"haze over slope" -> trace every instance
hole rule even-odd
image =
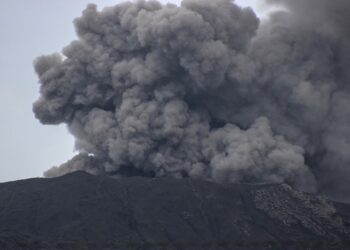
[[[164,5],[154,1],[141,1],[121,4],[98,11],[95,5],[89,5],[75,24],[79,38],[63,49],[64,58],[58,54],[39,57],[35,62],[35,68],[40,80],[41,96],[34,106],[36,117],[44,124],[67,124],[70,131],[75,137],[79,154],[71,160],[46,172],[46,176],[52,177],[78,170],[84,170],[95,174],[193,177],[219,182],[286,182],[302,190],[322,192],[333,197],[346,199],[350,197],[350,148],[349,69],[350,58],[349,23],[350,3],[346,0],[269,0],[269,4],[283,4],[287,10],[273,13],[269,20],[261,22],[250,8],[242,8],[228,0],[184,0],[180,6]]]

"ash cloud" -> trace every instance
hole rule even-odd
[[[79,154],[69,161],[46,172],[48,178],[78,170],[84,170],[94,174],[166,176],[201,178],[218,182],[286,182],[302,190],[322,193],[338,199],[347,199],[350,195],[350,123],[350,98],[349,81],[350,43],[349,18],[350,4],[345,0],[268,0],[269,4],[282,4],[285,10],[272,13],[269,19],[260,21],[250,8],[242,8],[229,0],[184,0],[180,6],[169,4],[163,5],[155,1],[128,2],[98,11],[96,5],[90,4],[75,22],[78,39],[63,49],[64,58],[57,54],[39,57],[33,64],[40,79],[40,98],[34,104],[35,115],[44,124],[66,124],[74,137]]]

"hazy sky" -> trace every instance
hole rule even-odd
[[[72,20],[80,14],[87,4],[93,2],[97,4],[99,8],[112,5],[123,1],[113,0],[62,0],[58,1],[36,0],[12,0],[2,2],[2,13],[0,17],[0,31],[1,35],[0,60],[0,105],[1,109],[0,116],[0,182],[32,177],[42,176],[43,171],[54,165],[59,165],[72,157],[74,146],[73,137],[69,135],[64,126],[43,126],[34,117],[32,110],[32,103],[38,98],[38,89],[37,78],[33,70],[32,62],[37,56],[62,51],[60,50],[75,38],[75,34]],[[263,13],[262,7],[257,4],[258,0],[239,0],[235,1],[243,6],[249,5]],[[173,0],[173,4],[181,1]]]

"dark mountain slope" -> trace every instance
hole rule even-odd
[[[345,241],[349,239],[350,205],[335,203],[313,196],[296,192],[286,185],[220,185],[208,182],[190,179],[181,180],[170,178],[147,178],[137,177],[116,179],[100,176],[96,177],[82,172],[78,172],[62,177],[50,179],[32,179],[0,184],[0,249],[348,249]]]

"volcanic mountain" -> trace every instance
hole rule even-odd
[[[296,191],[286,184],[219,184],[193,179],[131,177],[118,179],[106,176],[95,176],[80,171],[60,177],[48,179],[41,178],[22,180],[0,184],[0,249],[218,249],[349,249],[350,205],[330,201],[320,197]]]

